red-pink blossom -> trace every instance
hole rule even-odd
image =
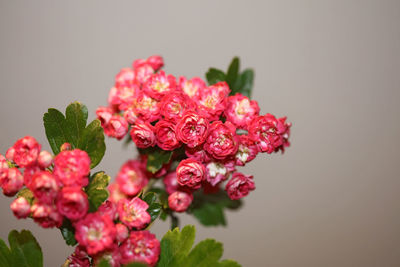
[[[139,193],[142,189],[148,182],[147,178],[142,168],[141,162],[137,160],[129,160],[122,166],[116,178],[116,182],[118,185],[120,191],[125,194],[129,196],[134,196]]]
[[[68,258],[69,263],[68,267],[90,267],[90,261],[87,254],[81,246],[77,246],[75,249],[74,253],[71,254]]]
[[[127,86],[115,87],[112,88],[109,93],[108,101],[109,105],[115,107],[120,110],[124,109],[132,105],[140,90],[138,86],[137,85],[133,85],[128,87]]]
[[[164,66],[164,62],[162,57],[158,55],[152,55],[154,56],[150,56],[147,60],[146,63],[150,65],[154,70],[155,71],[157,71]]]
[[[276,119],[274,115],[268,113],[263,116],[259,116],[253,119],[249,127],[248,134],[251,139],[256,143],[260,152],[264,152],[271,153],[278,150],[283,147],[285,143],[288,145],[289,130],[290,124],[286,123],[285,120],[287,118]]]
[[[13,146],[14,150],[13,155],[13,161],[20,167],[26,167],[35,163],[38,157],[40,152],[41,146],[36,140],[36,139],[30,136],[27,136],[23,138],[18,140]]]
[[[190,110],[194,110],[195,106],[194,102],[187,96],[183,93],[179,91],[175,91],[168,94],[163,97],[160,103],[160,112],[163,117],[167,120],[174,121],[172,122],[177,122],[183,115],[185,111]]]
[[[138,120],[135,125],[132,126],[130,133],[132,139],[136,145],[137,147],[142,148],[153,147],[156,143],[156,138],[154,134],[154,128],[150,123]]]
[[[13,196],[20,190],[21,190],[24,184],[24,179],[20,171],[16,168],[10,168],[7,170],[7,174],[3,179],[2,184],[1,186],[3,190],[3,194],[7,196]]]
[[[93,256],[93,266],[99,266],[100,263],[104,260],[106,260],[108,263],[110,267],[119,267],[121,266],[120,262],[121,258],[118,246],[119,245],[115,244],[112,247],[112,248],[106,250],[100,253]]]
[[[189,158],[181,161],[176,169],[178,183],[182,186],[186,186],[193,189],[197,189],[201,187],[201,183],[204,178],[205,174],[205,169],[204,165],[197,161]]]
[[[10,207],[14,215],[19,219],[28,217],[30,213],[30,203],[23,197],[18,197],[11,203]]]
[[[169,195],[168,200],[168,205],[171,210],[178,212],[183,212],[187,210],[191,203],[193,199],[193,195],[189,193],[182,191],[176,191]]]
[[[187,146],[192,148],[202,144],[207,139],[208,133],[209,124],[207,119],[195,112],[190,110],[185,112],[182,118],[178,122],[175,129],[178,139],[187,145]]]
[[[102,107],[98,107],[96,111],[97,118],[99,119],[103,128],[107,125],[112,117],[114,112],[112,108],[110,107],[106,107],[100,106]]]
[[[134,106],[134,111],[138,118],[144,121],[151,122],[158,120],[160,117],[160,102],[157,100],[153,98],[146,93],[144,92],[140,92],[142,93],[139,93]]]
[[[193,148],[187,147],[185,149],[185,153],[187,157],[192,158],[200,162],[205,163],[206,163],[212,160],[211,159],[207,152],[204,150],[202,146],[198,146]]]
[[[236,165],[240,166],[244,166],[246,163],[251,161],[255,158],[258,153],[258,149],[254,141],[250,139],[247,135],[239,135],[239,145],[238,150],[235,156],[235,161]]]
[[[44,169],[48,167],[52,164],[53,158],[52,154],[49,152],[45,150],[41,151],[38,157],[38,165],[42,168]]]
[[[112,202],[112,201],[107,200],[101,204],[98,209],[97,213],[102,216],[109,216],[112,221],[114,221],[118,219],[117,207],[116,203]]]
[[[7,175],[7,171],[9,168],[6,158],[2,155],[0,153],[0,188],[2,185],[3,181]]]
[[[114,203],[116,204],[121,199],[127,198],[128,196],[126,195],[120,190],[119,185],[118,183],[113,183],[108,186],[109,196],[109,200]]]
[[[195,98],[196,103],[198,104],[197,109],[200,114],[205,117],[211,121],[218,120],[220,116],[226,107],[226,99],[229,94],[230,90],[226,82],[220,82],[203,89],[201,93]]]
[[[57,207],[59,212],[66,217],[73,221],[78,220],[84,217],[87,213],[89,208],[89,204],[87,196],[80,187],[64,187],[59,193],[57,199]]]
[[[222,123],[221,121],[214,121],[210,126],[210,132],[205,144],[204,143],[204,148],[213,158],[218,159],[224,159],[236,153],[238,148],[238,139],[234,125],[229,122]]]
[[[232,177],[228,182],[226,185],[225,190],[227,191],[228,195],[232,200],[236,200],[244,197],[248,195],[249,191],[251,191],[255,189],[254,181],[253,180],[253,176],[248,176],[238,172],[234,172],[236,173],[233,173]]]
[[[233,123],[237,127],[241,129],[247,129],[250,123],[259,113],[259,107],[257,101],[251,100],[247,97],[239,93],[238,93],[233,96],[229,96],[227,99],[227,105],[224,113],[227,120]]]
[[[140,66],[134,67],[135,77],[136,80],[135,80],[138,84],[142,84],[146,82],[153,74],[154,73],[154,69],[148,64],[147,63],[145,64]]]
[[[231,172],[234,170],[234,165],[232,161],[226,163],[213,161],[207,164],[205,170],[206,168],[205,179],[213,186],[214,186],[221,182],[226,180]]]
[[[172,171],[174,172],[171,172],[166,175],[165,176],[163,180],[164,186],[165,184],[165,189],[168,194],[172,194],[174,192],[178,190],[179,184],[178,184],[176,171]]]
[[[131,228],[133,227],[137,229],[143,229],[151,220],[150,214],[147,211],[148,207],[149,207],[147,203],[139,198],[136,197],[130,200],[125,199],[121,199],[118,203],[118,207],[117,208],[120,220],[127,226]]]
[[[130,107],[125,110],[124,111],[123,116],[128,123],[130,124],[134,124],[138,118],[138,115],[134,107]]]
[[[128,123],[124,117],[117,115],[113,115],[107,124],[102,125],[104,129],[104,132],[107,136],[115,138],[119,140],[121,140],[127,134],[128,130]]]
[[[120,72],[116,75],[115,80],[115,86],[118,87],[131,87],[135,82],[135,72],[130,68],[124,68],[120,70]]]
[[[161,149],[170,151],[175,149],[179,147],[181,144],[179,140],[177,139],[175,131],[175,124],[165,120],[161,120],[159,121],[158,121],[154,128],[156,139],[157,144]]]
[[[121,261],[122,264],[127,264],[133,262],[141,262],[147,264],[151,266],[155,266],[158,260],[160,252],[160,242],[156,238],[154,234],[152,234],[148,231],[132,231],[128,239],[123,242],[120,247]]]
[[[151,76],[143,85],[143,91],[151,97],[157,100],[161,100],[163,96],[174,91],[176,88],[176,78],[172,75],[166,75],[164,71],[159,71]]]
[[[10,147],[6,152],[5,157],[7,160],[12,161],[13,161],[14,156],[15,152],[15,148],[14,147]]]
[[[32,178],[32,180],[29,186],[29,188],[33,193],[35,197],[36,198],[41,202],[47,204],[52,204],[55,199],[57,196],[59,188],[58,189],[57,181],[53,174],[47,171],[42,171],[35,173]]]
[[[182,75],[179,79],[179,88],[188,96],[192,99],[196,97],[206,88],[206,84],[201,78],[197,77],[193,77],[192,79],[188,80],[184,77]]]
[[[102,216],[97,213],[88,213],[85,218],[79,221],[75,225],[75,237],[79,244],[83,246],[86,250],[89,255],[93,255],[113,247],[114,242],[116,235],[116,231],[115,226],[111,219],[107,216]]]
[[[118,223],[115,225],[116,229],[116,240],[121,243],[127,239],[129,235],[129,231],[127,227],[123,224],[122,223]]]
[[[62,185],[67,186],[76,186],[83,187],[88,184],[88,179],[87,177],[90,171],[90,159],[87,153],[79,149],[75,149],[73,150],[60,152],[54,159],[54,169],[53,174],[58,178]]]
[[[62,224],[63,220],[63,216],[58,212],[56,207],[54,206],[56,205],[50,205],[39,202],[34,202],[34,203],[31,207],[32,218],[33,218],[35,222],[39,224],[41,227],[45,228],[60,227]]]
[[[37,173],[41,171],[42,171],[42,167],[41,169],[38,165],[31,165],[27,167],[26,167],[23,174],[24,180],[24,182],[25,186],[29,188],[32,181],[33,176]]]

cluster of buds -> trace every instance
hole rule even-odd
[[[184,77],[177,78],[160,70],[165,65],[161,56],[153,56],[145,60],[140,59],[133,62],[132,68],[124,68],[117,74],[114,87],[110,90],[107,107],[99,107],[96,113],[107,135],[119,139],[128,134],[138,148],[143,149],[154,147],[167,151],[173,151],[174,155],[155,175],[146,171],[146,155],[141,155],[141,159],[129,161],[123,165],[111,189],[113,201],[126,198],[131,199],[145,186],[150,178],[163,177],[166,190],[169,195],[168,201],[170,209],[179,212],[185,211],[190,205],[193,199],[193,192],[202,188],[205,193],[218,191],[226,180],[224,188],[230,198],[234,200],[242,198],[255,188],[253,177],[236,171],[236,166],[243,166],[254,159],[259,152],[271,153],[282,151],[289,145],[290,123],[286,123],[286,117],[278,118],[270,114],[260,115],[258,103],[239,93],[230,96],[231,90],[226,82],[219,82],[209,86],[199,77],[188,79]],[[177,159],[176,165],[172,163]]]
[[[0,185],[5,195],[10,197],[17,195],[16,199],[11,203],[11,210],[18,219],[30,217],[43,228],[60,227],[67,218],[75,229],[75,238],[79,244],[74,252],[68,259],[71,266],[90,266],[90,257],[95,266],[104,259],[108,259],[112,267],[117,267],[134,261],[141,262],[154,266],[158,260],[160,252],[160,244],[154,235],[143,229],[150,223],[151,219],[147,210],[148,204],[137,197],[129,200],[125,199],[116,203],[107,201],[102,204],[97,211],[89,213],[89,201],[85,189],[89,181],[88,177],[90,172],[90,158],[86,152],[78,149],[72,149],[68,143],[63,144],[60,153],[54,157],[47,151],[41,151],[41,146],[33,137],[27,136],[17,141],[6,153],[6,157],[0,154]]]

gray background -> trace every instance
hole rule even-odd
[[[78,100],[88,105],[91,120],[97,105],[104,105],[115,74],[122,68],[130,65],[133,59],[159,54],[165,57],[166,71],[175,75],[202,76],[210,66],[225,68],[234,55],[240,56],[244,67],[252,67],[257,71],[253,97],[260,102],[262,113],[270,112],[279,116],[287,115],[293,124],[291,146],[284,155],[261,155],[243,171],[254,175],[257,188],[245,201],[245,209],[228,215],[229,228],[198,228],[198,241],[209,236],[225,243],[225,258],[234,258],[245,266],[316,266],[400,266],[400,178],[399,174],[400,98],[400,1],[78,1],[1,1],[0,5],[0,80],[1,84],[0,115],[0,152],[4,153],[20,136],[33,135],[47,147],[41,117],[48,107],[65,108],[70,101]],[[16,221],[8,207],[11,200],[1,195],[0,237],[5,239],[9,230],[25,228],[32,230],[43,247],[46,266],[59,266],[72,250],[64,245],[58,230],[42,230],[30,220]],[[100,167],[114,176],[120,165],[133,154],[134,149],[123,150],[121,142],[107,139],[108,151]],[[159,238],[167,230],[168,225],[160,222],[152,228]],[[193,219],[184,217],[183,224],[196,223]]]

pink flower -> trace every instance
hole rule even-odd
[[[141,262],[147,264],[151,266],[155,266],[158,260],[160,252],[160,242],[156,238],[154,234],[152,234],[148,231],[134,231],[130,233],[129,238],[125,240],[120,247],[121,261],[122,264],[127,264],[133,262]]]
[[[47,204],[52,204],[56,197],[58,193],[58,189],[57,181],[53,174],[47,171],[41,171],[34,174],[31,182],[29,186],[29,188],[33,193],[35,197],[36,198],[41,202]]]
[[[41,151],[38,157],[38,165],[42,168],[44,169],[48,167],[52,164],[53,158],[52,154],[49,152],[44,150],[42,151]]]
[[[23,218],[27,218],[29,216],[31,207],[30,206],[29,202],[23,197],[18,197],[11,203],[10,207],[14,215],[19,219]]]
[[[97,118],[99,119],[103,128],[108,124],[114,113],[112,108],[108,107],[98,107],[96,111]]]
[[[226,185],[225,190],[227,191],[228,195],[232,200],[236,200],[244,197],[248,195],[249,191],[251,191],[255,189],[254,181],[253,180],[253,176],[247,176],[241,173],[237,172],[235,172],[232,177],[228,182]]]
[[[141,162],[136,160],[129,160],[122,166],[116,178],[116,182],[118,185],[121,192],[129,196],[134,196],[139,193],[142,189],[148,182],[146,176],[141,167]]]
[[[176,169],[178,183],[182,186],[186,186],[193,189],[197,189],[201,187],[201,183],[204,178],[205,174],[205,169],[204,165],[197,161],[189,158],[181,161]]]
[[[123,114],[124,117],[129,124],[134,124],[138,118],[138,113],[137,115],[136,111],[134,107],[130,107],[126,109]]]
[[[160,112],[163,117],[167,120],[173,121],[176,122],[182,117],[185,111],[196,108],[194,103],[191,99],[181,92],[177,91],[168,94],[163,97],[160,103]]]
[[[289,136],[289,130],[290,124],[285,123],[285,118],[277,119],[271,114],[265,114],[267,115],[257,117],[253,119],[249,127],[248,134],[251,139],[255,142],[260,152],[266,152],[269,154],[284,147],[286,142],[287,146],[288,144],[287,140]]]
[[[59,212],[66,217],[73,221],[78,220],[84,217],[87,213],[89,208],[89,204],[87,196],[80,187],[64,187],[58,195],[57,200],[57,207]]]
[[[230,90],[226,82],[220,82],[208,87],[207,87],[197,96],[195,100],[198,105],[197,109],[200,114],[205,117],[211,121],[218,120],[220,116],[226,107],[226,99],[229,94]]]
[[[10,168],[7,170],[7,174],[3,179],[2,184],[3,194],[7,196],[13,196],[20,190],[21,190],[24,184],[24,180],[22,175],[20,171],[16,168]]]
[[[165,184],[165,189],[168,194],[172,194],[174,192],[178,190],[179,184],[178,184],[176,172],[174,171],[175,172],[171,172],[166,175],[165,176],[163,180],[164,186]]]
[[[127,198],[127,196],[122,192],[121,191],[119,187],[118,183],[113,183],[108,186],[109,196],[109,200],[115,204],[121,199]]]
[[[9,169],[8,164],[6,158],[2,155],[0,153],[0,186],[2,186],[3,180],[6,178],[8,169]]]
[[[23,138],[18,140],[13,146],[14,150],[13,155],[13,161],[20,167],[26,167],[35,163],[39,155],[40,149],[41,149],[41,145],[34,138],[30,136],[27,136]]]
[[[238,150],[235,156],[235,160],[236,165],[240,166],[244,166],[246,163],[251,161],[255,158],[258,153],[258,149],[254,141],[253,141],[246,135],[239,135],[239,145]]]
[[[116,240],[121,243],[127,239],[129,235],[129,231],[127,227],[123,224],[121,223],[119,223],[115,225],[116,227]]]
[[[24,180],[24,182],[25,186],[29,188],[32,181],[34,175],[43,170],[37,165],[31,165],[27,167],[26,167],[23,174]]]
[[[185,149],[185,153],[187,157],[192,158],[200,162],[205,163],[211,161],[211,158],[203,148],[202,146],[198,146],[194,148],[186,147]]]
[[[60,227],[62,224],[63,220],[63,216],[59,213],[54,205],[50,205],[38,202],[35,202],[31,207],[31,211],[34,221],[44,228]]]
[[[122,266],[120,264],[121,257],[119,251],[118,245],[114,243],[113,247],[93,256],[93,266],[98,266],[98,263],[99,265],[101,261],[106,260],[109,264],[110,267],[118,267]]]
[[[151,122],[158,120],[160,117],[160,102],[157,100],[151,97],[146,93],[145,92],[141,92],[138,96],[134,107],[135,112],[137,115],[137,117],[144,121]]]
[[[116,235],[116,230],[114,224],[108,216],[102,216],[97,213],[88,213],[85,218],[79,221],[75,225],[75,237],[79,244],[83,246],[86,250],[89,255],[93,255],[113,247],[114,242]]]
[[[142,148],[152,147],[156,144],[156,139],[154,133],[154,128],[150,123],[141,121],[137,121],[135,125],[132,126],[130,133],[132,139],[135,143],[137,147]]]
[[[137,83],[142,84],[146,82],[154,73],[154,70],[150,65],[146,63],[146,64],[140,66],[134,67],[135,77]]]
[[[182,75],[179,79],[179,86],[182,91],[188,96],[192,99],[199,95],[206,87],[206,84],[201,78],[197,77],[193,77],[192,79],[188,80],[184,77]]]
[[[204,145],[204,149],[211,155],[216,159],[224,159],[236,153],[238,148],[238,139],[236,134],[236,130],[233,124],[229,122],[222,123],[221,121],[216,121],[211,124],[210,129],[210,133]]]
[[[232,163],[229,165],[227,162],[227,167],[224,163],[220,162],[211,162],[206,165],[206,173],[205,177],[208,182],[213,186],[214,186],[223,181],[227,179],[229,175],[234,169],[234,167]]]
[[[239,93],[238,93],[233,96],[229,96],[227,100],[227,105],[224,113],[227,120],[233,123],[237,127],[243,129],[247,129],[249,124],[254,118],[258,116],[260,110],[257,101],[251,100],[247,97]]]
[[[280,132],[283,140],[283,144],[275,149],[275,152],[277,152],[280,150],[281,150],[283,154],[284,151],[286,146],[287,147],[290,146],[289,138],[290,134],[290,128],[292,124],[286,122],[287,117],[282,117],[278,119],[279,123],[279,124],[281,127]]]
[[[5,157],[7,160],[12,161],[13,161],[14,156],[15,152],[15,148],[14,147],[10,147],[6,152]]]
[[[120,140],[127,134],[128,130],[128,123],[124,117],[118,115],[114,115],[108,120],[110,121],[106,124],[102,125],[104,129],[104,132],[107,136],[116,138],[116,139]]]
[[[97,213],[102,216],[109,216],[112,221],[117,220],[118,218],[117,207],[115,203],[111,201],[107,200],[101,204],[98,209]]]
[[[175,149],[179,147],[181,144],[177,138],[176,136],[175,129],[175,124],[172,123],[165,120],[159,120],[155,126],[155,134],[157,142],[157,144],[161,149],[170,151]]]
[[[137,229],[143,229],[147,224],[151,222],[151,218],[149,213],[147,211],[148,207],[149,207],[147,203],[139,198],[136,197],[130,200],[123,199],[118,202],[118,212],[120,220],[127,226],[131,228],[133,227]]]
[[[68,257],[69,263],[68,267],[90,267],[90,262],[86,252],[82,250],[84,249],[83,248],[79,246],[77,246],[74,252]]]
[[[75,149],[70,151],[63,151],[58,154],[54,159],[54,165],[55,165],[53,173],[59,180],[64,186],[76,186],[83,187],[88,184],[88,179],[87,177],[90,171],[90,159],[87,153],[79,149]]]
[[[157,71],[164,66],[164,62],[162,57],[158,55],[153,55],[148,58],[146,62],[155,70],[153,71]]]
[[[115,80],[115,86],[118,87],[131,87],[135,82],[135,72],[130,68],[124,68],[120,70],[120,72],[116,75]]]
[[[169,195],[168,200],[168,204],[170,209],[177,212],[183,212],[187,210],[187,209],[190,205],[193,199],[193,195],[186,192],[180,191],[176,191]]]
[[[193,111],[187,111],[179,121],[176,126],[176,134],[177,138],[188,146],[192,148],[202,144],[206,140],[208,133],[209,124],[206,118],[203,117]]]
[[[131,105],[134,101],[139,91],[139,87],[136,85],[131,85],[133,86],[128,86],[114,87],[110,90],[108,100],[109,105],[117,108],[118,109],[124,109]],[[102,115],[106,115],[104,114],[99,114]]]
[[[164,71],[159,71],[159,72],[152,75],[143,85],[143,91],[151,97],[157,100],[161,100],[163,96],[174,91],[176,88],[176,79],[173,75],[169,75],[167,76]]]

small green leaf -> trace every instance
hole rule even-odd
[[[26,199],[31,205],[34,199],[34,196],[32,192],[32,191],[27,188],[23,188],[23,189],[19,191],[17,195],[18,197],[22,197]]]
[[[156,193],[152,192],[150,192],[145,195],[144,195],[143,199],[149,206],[147,210],[151,217],[151,221],[154,221],[160,214],[162,210],[162,206]]]
[[[109,194],[107,190],[107,187],[110,180],[110,176],[107,175],[102,171],[96,173],[91,176],[89,185],[85,188],[88,198],[90,206],[90,211],[92,212],[96,211],[101,204],[107,199]]]
[[[148,156],[147,161],[146,170],[154,174],[162,168],[163,164],[167,164],[171,159],[173,152],[174,151],[166,151],[157,147],[155,148],[143,149],[139,150],[141,154],[145,154]]]
[[[176,228],[173,231],[169,230],[164,236],[161,241],[161,250],[160,259],[157,267],[165,267],[180,266],[188,254],[193,245],[195,237],[195,227],[191,225],[187,225],[180,232],[178,228]]]
[[[232,90],[231,95],[233,95],[237,93],[240,93],[250,98],[251,96],[253,86],[254,76],[254,71],[251,69],[246,69],[238,78],[235,83]]]
[[[62,225],[60,228],[61,233],[67,245],[72,246],[76,245],[77,243],[76,239],[75,238],[75,230],[73,226],[72,225],[71,221],[66,218],[65,217]]]
[[[91,168],[93,168],[99,164],[103,157],[105,153],[106,148],[104,140],[103,128],[101,127],[101,123],[98,119],[94,119],[84,130],[82,136],[78,144],[78,148],[79,148],[87,152],[90,157],[91,161]]]
[[[226,77],[226,81],[228,84],[230,88],[232,88],[238,77],[239,71],[240,62],[238,57],[235,57],[231,62],[228,69]]]
[[[223,248],[222,243],[216,241],[212,239],[206,239],[197,244],[194,248],[190,253],[185,261],[185,266],[207,267],[211,266],[215,266],[214,264],[220,259],[223,253]]]
[[[212,85],[216,83],[221,81],[225,81],[226,80],[226,76],[224,72],[218,69],[214,68],[210,68],[206,74],[206,78],[208,82],[209,85]]]
[[[108,261],[104,259],[102,260],[101,261],[97,266],[98,267],[111,267]]]
[[[10,249],[8,247],[5,242],[1,239],[0,240],[0,266],[5,267],[12,267],[13,262]]]
[[[228,260],[224,260],[219,263],[219,267],[240,267],[242,266],[235,261],[227,259]]]
[[[19,234],[16,230],[12,230],[9,234],[8,238],[11,250],[11,257],[13,265],[11,266],[26,267],[43,267],[43,257],[41,249],[35,238],[33,236],[30,231],[22,230]]]
[[[44,114],[43,119],[46,135],[50,145],[55,155],[59,154],[61,145],[65,143],[70,143],[73,149],[78,148],[87,152],[91,159],[91,169],[98,165],[105,153],[105,147],[103,130],[100,121],[96,120],[92,121],[86,128],[86,124],[88,116],[88,112],[86,106],[78,102],[73,102],[66,109],[65,116],[58,110],[51,108]]]
[[[208,203],[203,203],[205,204],[200,207],[202,208],[194,209],[193,214],[200,222],[201,223],[206,226],[216,226],[221,225],[226,226],[226,222],[223,210],[223,209],[224,208],[219,205]]]

